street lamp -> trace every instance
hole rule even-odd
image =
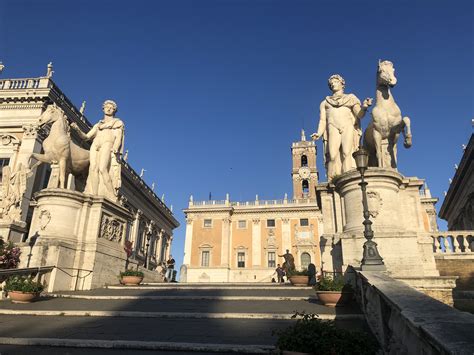
[[[364,174],[368,167],[368,152],[364,148],[361,147],[352,155],[355,160],[357,169],[361,175],[361,182],[358,184],[361,186],[362,194],[363,211],[364,221],[364,236],[366,240],[363,246],[363,258],[361,264],[361,270],[376,271],[382,271],[386,270],[383,260],[377,249],[377,245],[373,240],[374,234],[371,227],[372,223],[369,218],[370,216],[368,206],[366,189],[367,183],[364,178]]]
[[[150,245],[151,233],[147,233],[146,237],[147,241],[146,246],[146,252],[145,257],[144,268],[147,268],[148,261],[149,245]]]

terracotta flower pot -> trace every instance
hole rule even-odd
[[[32,302],[38,297],[40,293],[38,292],[29,292],[13,291],[9,291],[8,294],[9,297],[13,303],[28,303]]]
[[[337,306],[341,306],[346,304],[351,301],[353,296],[353,292],[330,291],[316,291],[316,294],[318,298],[324,305],[332,307]]]
[[[121,279],[122,284],[127,285],[138,285],[143,281],[143,277],[139,276],[122,276]]]
[[[309,276],[299,275],[293,275],[295,276],[290,276],[289,279],[292,285],[297,286],[308,286],[309,278]]]

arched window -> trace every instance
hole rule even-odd
[[[309,185],[308,180],[303,180],[302,183],[302,187],[303,197],[307,197],[309,193]]]
[[[311,257],[309,253],[305,252],[301,254],[301,268],[303,269],[307,269],[309,264],[311,263]]]
[[[301,167],[305,167],[308,166],[308,162],[307,157],[306,155],[302,155],[301,158]]]

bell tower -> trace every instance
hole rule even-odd
[[[316,198],[316,192],[315,188],[318,182],[318,174],[316,164],[316,146],[314,141],[307,141],[304,130],[301,130],[301,140],[297,142],[293,142],[291,147],[292,155],[292,167],[293,195],[293,199],[312,198]]]

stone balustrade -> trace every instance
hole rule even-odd
[[[30,89],[35,89],[48,88],[51,84],[49,78],[45,77],[41,77],[39,78],[32,78],[10,79],[4,79],[0,80],[0,90],[9,90]]]
[[[474,343],[472,339],[472,329],[474,329],[474,315],[465,312],[461,312],[430,297],[414,289],[403,282],[396,280],[381,272],[355,271],[355,295],[360,306],[372,331],[382,348],[383,354],[474,354]]]
[[[430,233],[430,236],[433,240],[433,253],[454,253],[458,254],[463,253],[474,253],[474,231],[442,231],[434,232]]]
[[[266,200],[242,201],[216,200],[200,201],[189,201],[189,207],[196,206],[201,206],[205,207],[212,206],[230,206],[235,207],[258,206],[277,206],[281,205],[304,204],[312,204],[316,203],[316,199],[305,198],[307,199],[288,199]]]

